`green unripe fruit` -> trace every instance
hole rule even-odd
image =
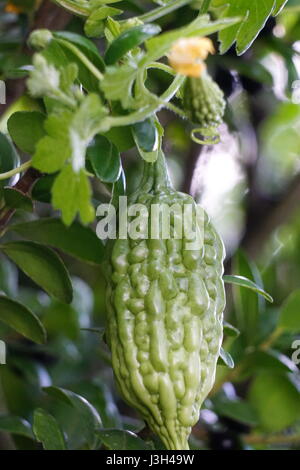
[[[225,302],[225,293],[222,279],[224,252],[223,244],[205,213],[202,227],[196,218],[193,227],[203,230],[203,243],[199,249],[187,249],[188,240],[184,232],[182,238],[159,239],[118,239],[112,242],[108,268],[107,311],[107,338],[112,354],[112,363],[117,384],[124,399],[140,413],[149,426],[160,438],[169,450],[188,450],[188,440],[192,427],[198,422],[201,405],[211,389],[215,379],[216,366],[223,337],[222,319]],[[151,213],[151,204],[174,206],[196,205],[192,197],[175,191],[169,183],[163,154],[155,164],[147,164],[141,188],[133,194],[129,202],[144,204]],[[170,220],[173,228],[175,216]]]
[[[185,111],[192,122],[199,125],[204,128],[215,127],[222,122],[226,105],[223,92],[210,76],[205,71],[201,76],[196,78],[192,77],[188,77],[184,85],[183,92],[183,103]]]

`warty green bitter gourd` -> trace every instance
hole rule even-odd
[[[222,280],[224,252],[223,243],[205,213],[204,220],[204,244],[201,249],[194,250],[186,249],[187,239],[145,239],[141,240],[119,239],[113,241],[108,270],[107,337],[111,351],[113,368],[118,387],[126,402],[138,410],[151,429],[159,436],[169,450],[184,450],[189,448],[188,440],[192,427],[198,422],[201,405],[213,386],[217,362],[222,341],[222,317],[225,304],[224,284]],[[183,205],[196,203],[192,197],[175,191],[168,180],[164,158],[162,153],[155,164],[146,164],[145,175],[139,190],[132,196],[130,202],[143,204],[150,209],[151,204]]]
[[[184,109],[189,119],[194,123],[199,125],[204,128],[208,128],[215,127],[222,123],[226,105],[223,92],[218,85],[205,70],[199,77],[188,77],[183,88],[183,101]]]

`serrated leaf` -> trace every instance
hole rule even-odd
[[[149,39],[146,43],[146,46],[149,54],[147,57],[147,61],[157,60],[163,56],[168,52],[175,41],[183,37],[203,36],[211,34],[215,32],[220,31],[240,22],[240,18],[228,18],[228,17],[212,22],[209,21],[209,16],[204,15],[198,17],[187,26],[168,32],[161,34],[157,37]]]
[[[135,434],[133,432],[129,431],[114,429],[106,429],[104,430],[100,430],[96,433],[100,438],[102,442],[108,449],[113,450],[151,450],[153,446],[151,446],[145,442]]]
[[[7,124],[9,133],[12,139],[19,149],[26,153],[33,154],[35,150],[36,145],[41,138],[45,135],[44,123],[46,116],[38,111],[21,111],[13,114],[9,119]]]
[[[83,397],[71,391],[62,388],[56,387],[47,387],[43,389],[47,394],[57,399],[62,401],[68,405],[73,407],[74,409],[79,415],[81,419],[81,425],[82,433],[86,436],[87,442],[91,448],[95,448],[97,444],[97,438],[96,433],[102,426],[101,419],[96,409]]]
[[[235,368],[234,367],[234,361],[232,357],[228,351],[226,351],[221,347],[220,351],[220,355],[218,361],[218,365],[224,365],[231,369]]]
[[[33,242],[25,241],[20,241],[16,242],[11,242],[1,246],[1,250],[27,275],[50,295],[52,295],[63,302],[68,303],[72,302],[72,286],[67,269],[55,251],[49,248]]]
[[[224,282],[232,284],[250,289],[254,291],[258,294],[262,296],[267,300],[272,303],[273,303],[273,298],[263,289],[254,282],[247,278],[243,276],[233,275],[225,275],[223,278]]]
[[[120,155],[118,150],[115,145],[110,142],[107,138],[101,135],[97,135],[93,141],[90,145],[87,150],[87,160],[93,172],[101,181],[109,183],[113,183],[118,180],[122,168],[121,163]]]
[[[40,140],[37,144],[35,152],[32,159],[32,166],[40,171],[48,173],[53,173],[59,171],[63,166],[65,162],[71,155],[71,148],[69,138],[69,128],[71,124],[72,117],[72,113],[67,111],[54,115],[50,115],[45,122],[45,128],[48,134]]]
[[[9,230],[13,231],[25,238],[42,244],[49,245],[86,262],[99,264],[103,261],[104,255],[104,248],[101,240],[99,240],[94,231],[87,227],[83,226],[79,223],[75,222],[69,227],[65,226],[60,219],[52,218],[47,218],[34,221],[27,222],[10,226]]]
[[[0,415],[0,431],[22,436],[32,439],[34,438],[30,423],[21,417],[8,415]]]
[[[236,42],[237,53],[240,55],[244,53],[251,45],[256,38],[268,19],[272,15],[276,15],[285,4],[286,0],[231,0],[225,0],[221,1],[218,1],[218,6],[226,6],[226,10],[222,13],[221,18],[239,16],[243,18],[242,24],[237,24],[232,26],[226,30],[219,33],[219,39],[221,43],[220,52],[224,53]]]
[[[56,420],[53,416],[43,409],[36,409],[34,413],[33,420],[33,429],[36,439],[41,442],[45,450],[66,450],[66,443],[62,432]]]
[[[129,107],[132,101],[132,92],[133,84],[137,76],[138,70],[137,66],[130,64],[124,64],[117,67],[115,66],[107,67],[105,72],[104,77],[100,84],[100,86],[107,100],[120,101],[125,110]]]
[[[280,311],[279,319],[278,323],[278,327],[290,332],[299,333],[300,329],[300,290],[298,289],[290,294],[290,295],[286,300],[283,305]]]
[[[45,343],[46,337],[46,333],[44,328],[38,317],[26,307],[20,303],[13,300],[8,297],[0,295],[0,320],[19,333],[29,339],[35,342],[40,344]]]
[[[54,208],[61,210],[63,223],[68,226],[72,223],[77,213],[79,213],[82,223],[86,224],[93,221],[95,216],[95,212],[91,202],[92,190],[87,176],[84,170],[82,170],[76,174],[71,165],[66,165],[57,177],[52,188],[52,203]]]

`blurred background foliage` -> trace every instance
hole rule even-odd
[[[233,47],[224,56],[216,55],[210,58],[209,69],[228,97],[226,121],[221,130],[222,142],[214,147],[201,147],[191,142],[189,124],[166,110],[159,116],[165,128],[165,147],[171,174],[177,188],[191,193],[205,207],[224,239],[227,251],[226,272],[249,277],[272,295],[275,303],[269,304],[255,293],[235,286],[228,288],[225,319],[236,328],[225,327],[224,349],[231,354],[236,367],[218,366],[216,383],[201,412],[201,419],[194,429],[190,443],[192,449],[300,449],[300,378],[299,373],[300,351],[300,81],[300,1],[290,0],[278,18],[270,18],[254,44],[243,56],[237,56]],[[38,317],[46,329],[48,337],[47,343],[41,347],[0,323],[0,338],[7,343],[7,365],[0,365],[0,449],[39,449],[43,441],[44,448],[89,449],[93,448],[132,449],[163,448],[134,411],[121,401],[115,387],[110,366],[110,359],[103,332],[105,317],[105,283],[100,264],[84,262],[60,251],[72,277],[75,295],[71,306],[55,300],[40,290],[5,257],[0,260],[0,291],[27,305]],[[2,0],[0,4],[0,78],[7,83],[8,104],[0,106],[2,112],[1,131],[5,131],[7,110],[35,107],[24,93],[24,68],[30,64],[30,51],[26,44],[29,31],[39,26],[83,33],[81,20],[64,13],[50,2],[43,2],[41,8],[32,0],[8,3]],[[56,216],[47,201],[47,185],[36,189],[37,198],[35,215],[18,209],[13,223]],[[122,154],[129,192],[136,185],[141,168],[136,152],[129,150]],[[195,13],[189,6],[158,21],[165,29],[177,27],[191,19]],[[118,3],[135,14],[147,6],[147,2],[131,0]],[[150,86],[157,90],[164,89],[165,75],[157,72],[150,75]],[[101,184],[96,183],[94,189],[95,203],[107,200],[107,192]],[[7,240],[16,236],[8,233]]]

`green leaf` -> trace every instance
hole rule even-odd
[[[281,309],[279,318],[278,327],[291,332],[299,333],[300,329],[300,289],[298,289],[290,294],[290,295],[286,300],[283,305]]]
[[[261,295],[267,300],[272,303],[273,303],[273,298],[265,291],[254,282],[247,278],[243,276],[233,275],[225,275],[223,278],[224,282],[236,285],[241,287],[245,287],[254,291],[258,294]]]
[[[221,18],[239,16],[243,18],[242,24],[237,24],[219,33],[219,39],[221,43],[220,52],[225,53],[236,41],[236,48],[239,55],[243,54],[251,45],[258,35],[261,30],[264,26],[271,15],[276,15],[286,2],[288,0],[264,0],[263,2],[260,0],[220,0],[216,2],[219,6],[226,6],[225,11],[221,14]]]
[[[140,155],[146,162],[150,163],[154,163],[158,158],[160,151],[161,153],[162,139],[164,131],[160,125],[157,120],[153,121],[149,120],[147,124],[144,125],[144,131],[148,130],[148,134],[149,138],[146,142],[145,133],[146,132],[142,132],[142,128],[137,127],[138,130],[133,132],[135,142]],[[148,151],[144,149],[141,145],[147,148],[148,147],[152,146],[152,150]]]
[[[103,72],[105,67],[103,60],[96,46],[93,42],[81,35],[68,31],[58,31],[53,33],[54,37],[56,38],[65,40],[71,43],[80,49],[85,55],[99,70]]]
[[[130,149],[134,147],[135,143],[133,139],[130,126],[124,126],[122,127],[114,127],[104,134],[105,138],[106,137],[118,148],[119,152],[123,152]]]
[[[37,440],[42,443],[44,450],[66,450],[66,445],[64,437],[62,432],[56,420],[53,416],[43,409],[36,409],[34,413],[33,420],[33,430]]]
[[[15,168],[19,165],[20,159],[14,147],[8,137],[0,132],[0,173],[4,173],[9,171]],[[9,184],[10,179],[0,180],[0,188],[8,184]]]
[[[69,62],[76,64],[78,68],[78,79],[85,89],[92,92],[97,92],[99,88],[97,78],[93,76],[88,68],[82,62],[67,46],[64,41],[71,44],[87,57],[92,64],[100,71],[104,71],[104,63],[102,57],[101,57],[97,48],[93,42],[83,36],[67,31],[53,32],[54,38],[44,51],[42,53],[49,63],[54,65],[62,71]]]
[[[45,135],[44,124],[46,116],[38,111],[21,111],[13,114],[9,119],[7,124],[10,135],[14,142],[22,151],[30,154],[34,153],[36,146],[37,142]]]
[[[100,438],[102,442],[108,449],[113,450],[151,450],[152,446],[148,444],[131,431],[120,430],[116,429],[106,429],[104,430],[100,430],[96,433]]]
[[[159,137],[158,130],[153,120],[149,118],[144,121],[137,123],[132,126],[133,135],[141,150],[145,152],[152,152],[157,149],[158,145]]]
[[[37,201],[50,204],[51,200],[51,190],[57,175],[56,173],[54,174],[48,174],[41,177],[34,185],[32,189],[31,194],[32,198]]]
[[[38,317],[26,307],[20,303],[13,300],[5,296],[0,295],[0,320],[19,333],[24,336],[35,342],[40,344],[45,343],[46,339],[46,333],[44,328]]]
[[[85,158],[86,150],[93,137],[97,134],[101,119],[107,114],[107,110],[102,104],[98,95],[91,93],[82,100],[77,110],[73,113],[66,111],[50,115],[45,123],[45,128],[48,134],[38,142],[32,162],[32,165],[42,172],[51,173],[58,171],[64,166],[66,160],[70,159],[75,173],[85,166]]]
[[[240,18],[225,18],[212,22],[209,21],[209,16],[205,15],[198,17],[187,26],[168,32],[161,34],[157,37],[149,39],[146,43],[146,46],[149,54],[147,57],[147,61],[157,60],[166,54],[170,49],[175,41],[183,37],[203,36],[208,35],[229,27],[236,23],[240,22]]]
[[[241,289],[239,284],[234,283],[233,288],[234,309],[236,316],[238,329],[240,330],[248,345],[252,345],[256,342],[259,335],[259,328],[258,328],[260,312],[262,311],[265,302],[264,297],[257,295],[257,292],[251,289]],[[259,273],[255,265],[249,261],[245,254],[239,249],[233,260],[233,269],[240,277],[250,279],[254,284],[258,285],[262,283]],[[245,282],[242,279],[241,282]]]
[[[113,65],[127,53],[131,50],[143,43],[147,39],[158,34],[161,30],[160,26],[153,24],[144,24],[129,29],[120,34],[109,46],[105,54],[104,60],[107,65]]]
[[[239,399],[237,400],[231,400],[222,397],[218,399],[214,399],[213,403],[215,412],[220,415],[224,416],[247,425],[254,426],[258,424],[258,418],[254,408],[247,402]]]
[[[225,335],[232,337],[237,337],[240,335],[240,331],[235,327],[226,321],[223,321],[223,330]]]
[[[18,270],[16,266],[7,259],[7,257],[1,254],[0,257],[0,291],[4,292],[7,296],[16,297],[18,293]]]
[[[62,219],[65,225],[71,225],[78,211],[83,225],[93,221],[95,216],[95,212],[91,202],[92,190],[88,178],[83,169],[79,173],[75,173],[71,165],[66,165],[56,179],[52,189],[52,203],[54,208],[61,210],[62,214]]]
[[[76,387],[76,392],[86,397],[93,404],[100,414],[104,428],[122,429],[122,418],[116,405],[116,398],[109,385],[105,383],[99,375],[99,378],[92,381],[90,379],[81,381]],[[101,342],[104,331],[95,331],[96,334]],[[87,339],[90,336],[86,335]],[[89,330],[93,331],[95,330],[91,329]]]
[[[0,415],[0,431],[22,436],[32,439],[33,439],[33,435],[30,423],[24,419],[20,417],[7,415]]]
[[[112,204],[116,206],[117,207],[118,206],[118,202],[119,196],[125,195],[126,193],[126,178],[124,170],[122,169],[120,176],[117,182],[114,183],[112,193]]]
[[[37,144],[35,153],[34,153],[32,161],[32,166],[42,172],[51,173],[56,172],[62,168],[65,162],[71,156],[71,147],[69,139],[69,129],[73,115],[69,111],[65,111],[56,115],[50,115],[45,122],[45,128],[48,134],[40,140]]]
[[[112,183],[118,180],[122,168],[120,156],[118,150],[115,145],[110,142],[107,138],[101,135],[97,135],[87,150],[87,158],[95,175],[103,182]]]
[[[33,242],[25,241],[19,241],[15,242],[11,242],[1,246],[1,250],[27,275],[50,295],[52,295],[63,302],[68,303],[72,302],[72,286],[68,272],[63,263],[56,253],[56,252],[49,248]]]
[[[83,226],[79,223],[75,222],[69,227],[65,226],[60,219],[52,218],[46,218],[14,225],[12,224],[9,229],[15,232],[19,235],[25,238],[42,244],[49,245],[86,262],[99,264],[103,261],[104,253],[104,248],[101,240],[99,240],[94,231],[87,227]]]
[[[285,375],[272,373],[268,371],[257,376],[252,383],[249,393],[249,400],[253,407],[257,412],[259,418],[260,426],[265,432],[278,432],[290,426],[300,418],[300,407],[299,392],[293,382]]]
[[[132,96],[132,92],[133,84],[137,76],[138,70],[136,66],[132,64],[124,64],[117,67],[115,66],[107,67],[104,77],[100,84],[101,89],[103,92],[107,100],[120,101],[124,109],[127,109],[130,105],[133,99]]]
[[[231,369],[235,368],[234,367],[234,361],[232,357],[228,351],[226,351],[221,347],[220,351],[220,355],[218,361],[218,365],[224,365]]]
[[[7,207],[15,209],[20,209],[28,212],[32,212],[33,210],[33,203],[31,198],[16,188],[12,187],[5,187],[3,190],[3,195]]]
[[[265,371],[287,373],[296,371],[296,365],[289,359],[282,354],[276,351],[260,351],[258,350],[251,353],[247,354],[243,362],[243,368],[248,376],[256,373],[259,371]]]
[[[269,87],[272,87],[274,83],[273,77],[270,71],[266,70],[268,69],[258,61],[253,59],[251,68],[246,61],[241,61],[239,57],[225,55],[219,60],[226,68],[235,70],[241,75],[249,78],[253,80],[261,83]]]
[[[71,391],[62,388],[56,387],[47,387],[43,389],[46,393],[55,398],[61,401],[74,408],[79,415],[81,419],[81,428],[82,434],[86,436],[87,442],[91,448],[95,448],[97,445],[97,438],[95,433],[102,427],[101,419],[97,411],[86,399],[79,395]]]
[[[88,18],[85,23],[84,30],[86,35],[90,37],[96,37],[102,35],[104,31],[105,25],[105,20],[108,16],[111,17],[122,14],[122,10],[112,7],[105,6],[101,6],[101,7],[93,11]]]
[[[275,0],[276,3],[275,8],[273,12],[273,16],[275,16],[279,14],[287,3],[289,1],[287,0]]]

